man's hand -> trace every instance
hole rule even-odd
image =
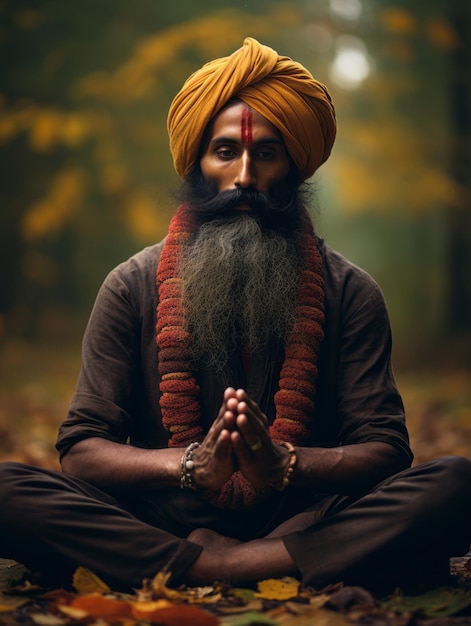
[[[224,394],[223,402],[216,418],[201,445],[193,454],[195,465],[192,475],[195,483],[202,489],[216,489],[226,482],[237,469],[237,460],[234,454],[231,433],[236,427],[236,415],[228,406],[234,406],[234,400],[237,392],[232,388],[227,388]]]
[[[273,443],[269,434],[267,417],[259,408],[257,404],[250,399],[244,390],[239,389],[227,398],[227,411],[235,416],[235,426],[230,432],[231,443],[237,460],[239,470],[255,487],[262,488],[274,483],[280,482],[289,463],[290,457],[289,452],[284,448]]]

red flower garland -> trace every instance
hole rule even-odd
[[[156,339],[159,350],[158,369],[160,377],[161,406],[163,426],[171,435],[168,445],[172,447],[185,447],[194,441],[202,441],[205,434],[200,424],[199,389],[190,364],[190,336],[185,327],[182,297],[182,282],[177,273],[177,267],[184,246],[190,241],[195,229],[190,209],[183,204],[172,219],[157,270],[157,284],[159,295],[157,311]],[[307,440],[314,415],[314,402],[317,374],[317,363],[320,344],[324,336],[322,328],[324,321],[324,300],[322,260],[309,216],[303,215],[305,264],[301,279],[295,315],[295,323],[286,343],[285,356],[280,375],[279,389],[275,395],[276,416],[270,428],[270,436],[274,442],[288,441],[294,445],[301,445]],[[264,496],[237,471],[219,490],[204,495],[215,505],[224,508],[251,508]]]

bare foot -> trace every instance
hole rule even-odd
[[[220,552],[240,544],[243,542],[234,538],[224,536],[206,528],[200,528],[202,529],[197,529],[191,532],[187,538],[187,540],[199,545],[212,552]]]

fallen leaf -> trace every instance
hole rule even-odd
[[[178,604],[173,604],[169,603],[169,606],[157,609],[145,616],[145,619],[154,623],[164,626],[217,626],[221,623],[216,616],[194,605]]]
[[[171,575],[171,572],[159,572],[152,580],[150,584],[151,588],[151,596],[153,599],[158,598],[165,598],[177,602],[183,602],[205,604],[210,604],[218,602],[222,598],[222,593],[215,587],[205,586],[207,587],[186,587],[178,589],[171,589],[166,585]],[[141,597],[147,597],[149,600],[149,590],[145,587],[140,593]]]
[[[320,595],[310,599],[307,603],[303,602],[293,601],[286,601],[285,606],[291,613],[296,614],[300,614],[308,612],[312,612],[313,610],[322,608],[326,603],[328,599],[328,595]]]
[[[382,608],[386,608],[401,613],[408,613],[408,612],[425,615],[427,617],[441,617],[454,615],[471,605],[471,590],[459,588],[455,589],[449,588],[438,588],[417,596],[405,596],[398,594],[382,604]]]
[[[61,589],[56,589],[45,592],[42,596],[45,599],[51,602],[65,605],[70,603],[74,598],[75,594],[67,590],[60,588]]]
[[[44,613],[33,613],[28,616],[33,620],[33,622],[39,626],[64,626],[68,623],[63,619],[50,613],[42,614]]]
[[[67,605],[57,605],[57,609],[62,613],[73,619],[77,620],[86,619],[88,615],[87,611],[80,609],[75,608]]]
[[[106,593],[111,591],[107,584],[91,571],[87,568],[80,566],[76,570],[73,576],[73,586],[78,593],[83,594],[88,594],[96,592],[102,593]]]
[[[241,599],[247,602],[254,600],[256,592],[252,589],[245,588],[241,588],[235,587],[237,588],[231,588],[230,591],[231,595],[232,595]]]
[[[85,616],[100,618],[98,617],[122,619],[131,616],[131,605],[125,601],[112,598],[108,598],[98,593],[91,594],[75,597],[67,607],[85,612]]]
[[[156,601],[130,601],[131,611],[133,616],[137,619],[149,619],[154,611],[172,606],[171,602],[165,599],[161,599]]]
[[[258,593],[254,593],[255,597],[262,598],[268,600],[277,600],[281,601],[290,599],[296,597],[299,592],[300,583],[295,579],[290,577],[286,577],[281,579],[269,579],[259,582],[257,586],[258,588]]]
[[[231,620],[231,626],[249,626],[253,625],[268,626],[276,626],[277,622],[272,618],[260,612],[249,612],[242,615],[233,622]]]

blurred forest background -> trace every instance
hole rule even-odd
[[[156,0],[0,0],[0,459],[20,459],[55,468],[54,442],[57,424],[65,415],[80,364],[80,339],[98,287],[109,269],[142,247],[163,238],[175,206],[173,195],[178,186],[168,148],[165,117],[171,100],[191,72],[210,59],[231,53],[250,35],[303,63],[332,90],[338,117],[338,138],[331,158],[314,179],[314,213],[318,231],[336,248],[370,272],[382,286],[389,306],[395,342],[395,368],[404,396],[417,461],[452,452],[471,456],[471,101],[471,1],[463,0],[180,0],[171,3]]]

